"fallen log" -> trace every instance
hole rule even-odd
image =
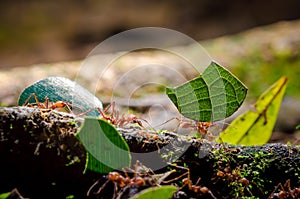
[[[1,159],[0,170],[0,194],[17,188],[24,197],[35,198],[65,198],[71,196],[77,198],[87,198],[87,193],[95,182],[99,182],[98,189],[104,189],[96,194],[96,190],[90,194],[88,198],[110,198],[117,196],[127,198],[150,186],[156,186],[164,184],[172,184],[182,188],[174,194],[173,198],[260,198],[300,198],[300,147],[280,144],[268,144],[261,146],[234,146],[223,143],[219,144],[205,140],[182,136],[167,131],[157,132],[139,127],[127,127],[117,129],[126,141],[132,153],[133,165],[137,161],[154,171],[146,175],[152,178],[154,174],[163,174],[173,169],[178,170],[159,184],[152,182],[140,187],[136,184],[132,183],[118,189],[120,193],[114,193],[114,189],[110,186],[103,186],[108,176],[91,172],[83,173],[85,167],[86,157],[85,148],[75,134],[78,130],[83,120],[71,114],[57,112],[52,110],[24,107],[0,108],[0,155]],[[177,177],[188,171],[190,175],[190,184],[183,187],[183,177]],[[198,191],[204,187],[210,192]],[[188,185],[193,185],[199,189],[193,189]],[[173,167],[168,163],[176,163]],[[125,172],[118,171],[122,176]],[[127,174],[131,177],[136,174]]]

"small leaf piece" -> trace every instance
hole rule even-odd
[[[4,193],[0,194],[0,199],[5,199],[10,198],[8,197],[12,194],[9,192],[8,193]]]
[[[129,167],[131,162],[131,157],[128,145],[123,138],[115,128],[109,123],[107,121],[96,118],[86,117],[77,135],[85,147],[87,151],[88,155],[88,159],[86,165],[86,169],[101,173],[107,173],[115,169],[119,169],[123,167]]]
[[[173,194],[177,189],[177,187],[173,186],[162,186],[158,187],[151,187],[144,190],[140,192],[134,196],[129,199],[153,199],[157,198],[162,199],[167,199],[171,198]]]
[[[102,102],[90,92],[75,82],[63,77],[48,77],[38,81],[29,86],[24,89],[19,97],[18,101],[18,105],[22,106],[29,99],[29,103],[37,103],[33,97],[29,98],[33,93],[35,93],[38,99],[38,101],[42,103],[45,102],[45,98],[48,97],[50,102],[64,101],[65,102],[71,104],[73,111],[77,113],[82,113],[87,112],[86,116],[87,115],[92,116],[98,116],[99,112],[94,108],[103,108]]]
[[[249,110],[235,119],[220,135],[221,140],[220,138],[219,142],[223,141],[231,144],[254,145],[261,145],[267,143],[270,138],[272,134],[273,129],[276,122],[281,103],[285,92],[287,81],[287,77],[282,77],[266,91],[261,95],[255,105],[255,110]]]
[[[198,77],[175,88],[166,88],[166,92],[168,96],[175,105],[181,114],[188,118],[198,121],[206,122],[222,120],[230,116],[238,109],[245,99],[247,92],[247,88],[233,75],[228,71],[213,61],[206,69],[201,76]]]

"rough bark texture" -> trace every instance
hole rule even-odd
[[[300,147],[280,144],[267,144],[263,146],[256,146],[248,147],[211,143],[205,140],[190,138],[170,132],[158,133],[137,127],[131,128],[118,128],[119,131],[129,145],[131,152],[147,154],[140,156],[132,155],[134,164],[138,159],[144,166],[151,167],[154,162],[166,166],[154,171],[154,173],[166,173],[169,169],[166,162],[176,162],[178,166],[189,167],[192,183],[197,186],[206,187],[211,191],[207,193],[194,191],[185,186],[174,194],[173,198],[238,198],[255,196],[261,198],[300,198]],[[9,191],[17,188],[23,196],[33,198],[65,198],[72,195],[76,198],[85,198],[90,187],[98,180],[98,190],[105,182],[108,176],[89,172],[83,174],[86,157],[85,149],[75,135],[83,119],[71,115],[50,110],[44,110],[25,107],[0,108],[0,155],[1,159],[0,170],[0,193]],[[110,198],[115,197],[126,198],[145,188],[156,185],[154,183],[140,185],[132,184],[118,189],[118,193],[114,193],[112,188],[114,184],[110,183],[99,193],[91,192],[89,198]],[[177,171],[168,177],[168,180],[174,179],[187,171],[178,167],[172,167]],[[171,182],[178,187],[182,186],[182,177]]]

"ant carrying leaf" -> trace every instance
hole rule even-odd
[[[186,118],[184,118],[174,117],[159,125],[157,126],[160,126],[172,121],[172,120],[176,120],[178,124],[176,126],[172,131],[177,132],[181,129],[189,129],[191,134],[193,131],[197,133],[195,136],[196,137],[205,138],[210,141],[214,140],[222,130],[222,128],[218,125],[221,123],[202,122],[193,120]]]
[[[71,108],[72,106],[71,104],[63,101],[50,102],[48,97],[45,97],[45,101],[40,103],[35,93],[32,93],[28,98],[23,105],[23,106],[34,107],[41,109],[57,110],[60,111],[64,110],[68,113],[73,113]],[[35,103],[29,103],[29,102],[33,96],[33,99],[34,97]]]

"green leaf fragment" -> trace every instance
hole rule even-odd
[[[171,198],[173,194],[177,189],[177,187],[173,186],[162,186],[158,187],[151,187],[144,190],[140,192],[134,196],[129,199],[153,199],[157,198],[162,199],[167,199]]]
[[[230,116],[238,109],[245,99],[247,92],[247,88],[237,78],[224,68],[213,61],[206,69],[201,76],[198,77],[175,88],[166,88],[166,93],[170,99],[175,105],[181,114],[188,118],[198,121],[202,121],[205,122],[222,120]]]
[[[98,116],[99,112],[94,108],[103,108],[102,102],[95,96],[86,89],[81,86],[75,82],[63,77],[59,77],[53,76],[55,77],[48,77],[38,81],[25,88],[20,95],[18,101],[18,105],[23,106],[28,99],[30,103],[36,103],[34,97],[29,97],[34,93],[35,93],[39,102],[44,103],[47,96],[50,102],[63,101],[71,105],[72,111],[79,114],[82,113],[87,112],[86,115],[91,116]]]
[[[120,169],[123,167],[129,167],[131,162],[131,157],[128,145],[123,138],[115,128],[109,123],[107,121],[96,118],[89,117],[85,117],[83,124],[77,135],[77,136],[86,148],[87,152],[87,156],[86,169],[101,173],[107,173],[115,169]]]
[[[221,141],[233,144],[252,145],[261,145],[267,143],[270,138],[272,134],[273,129],[276,122],[281,103],[286,89],[287,79],[286,77],[282,77],[266,91],[261,95],[255,105],[255,110],[249,110],[245,113],[236,118],[226,129],[226,130],[221,133],[219,143]]]
[[[11,194],[9,191],[8,193],[4,193],[0,194],[0,199],[7,199]]]

